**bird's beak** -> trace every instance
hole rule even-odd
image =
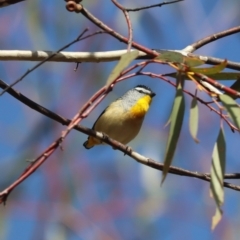
[[[151,95],[152,99],[156,94],[152,92]]]

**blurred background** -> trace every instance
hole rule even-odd
[[[82,145],[88,136],[73,130],[63,142],[63,151],[59,149],[32,175],[11,193],[5,206],[0,205],[0,239],[49,239],[72,240],[79,239],[90,240],[127,239],[131,240],[152,239],[238,239],[240,216],[240,193],[226,188],[223,219],[212,233],[211,228],[211,219],[215,212],[215,204],[209,195],[209,183],[196,179],[169,174],[164,184],[160,186],[161,172],[142,165],[108,146],[99,146],[87,151]],[[240,4],[239,0],[217,1],[194,0],[132,13],[130,14],[133,25],[134,40],[150,48],[179,50],[204,37],[240,24]],[[57,0],[24,1],[24,2],[0,9],[0,50],[57,50],[74,39],[88,26],[90,33],[99,29],[80,14],[72,13],[65,10],[65,2]],[[17,179],[28,165],[27,161],[35,158],[61,134],[65,127],[29,108],[6,93],[0,98],[0,191],[4,189]],[[103,85],[116,62],[104,63],[82,63],[75,73],[75,63],[50,63],[45,64],[26,77],[14,88],[33,100],[58,114],[71,119],[82,105]],[[110,102],[138,84],[145,84],[157,93],[138,137],[129,145],[141,154],[152,158],[159,162],[163,161],[169,128],[164,126],[168,120],[176,89],[161,80],[144,77],[136,77],[118,84],[102,103],[81,123],[90,128],[97,117]],[[203,105],[199,104],[200,115],[198,136],[200,143],[196,145],[189,133],[189,110],[191,98],[186,95],[186,113],[180,139],[174,159],[173,165],[194,171],[209,172],[213,147],[218,134],[220,118]],[[127,35],[126,23],[122,13],[109,1],[89,1],[83,1],[84,6],[98,18],[123,35]],[[239,61],[240,51],[240,35],[236,34],[212,43],[200,49],[196,53],[235,61]],[[76,44],[64,51],[103,51],[125,49],[126,46],[110,36],[102,34]],[[227,172],[239,172],[239,133],[234,133],[224,124],[227,147]],[[37,63],[32,62],[4,61],[0,63],[0,79],[10,84]],[[144,0],[120,1],[126,7],[140,7],[146,4]],[[172,72],[167,66],[154,65],[147,69],[156,73]],[[195,85],[187,82],[186,87],[194,93]],[[153,0],[147,4],[154,4],[159,1]],[[239,186],[240,180],[232,181]],[[226,81],[225,84],[230,85],[232,81]]]

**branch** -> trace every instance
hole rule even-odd
[[[197,57],[201,60],[202,60],[207,64],[213,65],[217,65],[221,63],[225,60],[227,59],[223,59],[207,56],[197,55],[189,53],[190,54],[186,54],[190,57]],[[239,62],[235,62],[227,60],[226,68],[227,68],[240,71],[240,64]]]
[[[176,3],[181,1],[185,1],[183,0],[173,0],[175,1],[164,2],[160,3],[147,6],[136,8],[125,8],[125,10],[129,12],[132,11],[138,11],[152,8],[161,7],[164,5]]]
[[[204,38],[197,41],[198,42],[193,43],[182,50],[189,53],[191,53],[195,51],[205,45],[212,42],[224,37],[226,37],[233,34],[240,32],[240,26],[236,26],[236,27],[219,32],[215,34],[211,34],[210,36],[204,37]]]
[[[207,64],[213,65],[217,65],[225,61],[226,59],[215,58],[210,56],[206,56],[198,55],[186,52],[186,56],[191,57],[198,58],[203,61]],[[226,68],[227,68],[240,71],[240,64],[239,62],[235,62],[227,60]],[[173,51],[178,52],[182,54],[185,52],[183,50],[177,50],[159,49],[153,49],[157,52],[161,53],[161,51]],[[142,56],[141,56],[136,59],[140,59],[143,60],[148,59],[153,59],[153,57],[152,57],[147,54]]]
[[[42,61],[52,55],[55,54],[52,58],[50,58],[46,61],[53,62],[106,62],[115,61],[119,60],[122,55],[128,51],[124,49],[124,50],[107,51],[101,52],[61,52],[57,53],[52,51],[36,51],[4,50],[0,50],[0,61],[15,61],[13,60],[22,61]],[[206,64],[215,65],[222,63],[225,59],[216,58],[207,56],[197,55],[189,53],[188,56],[198,58],[206,62]],[[227,61],[226,68],[232,69],[240,71],[240,63],[231,61]],[[139,51],[139,57],[135,60],[152,59],[155,57],[146,54],[145,52]],[[161,51],[160,49],[154,51]],[[133,51],[134,49],[130,50]]]
[[[108,51],[102,52],[61,52],[57,53],[52,51],[32,51],[24,50],[26,51],[16,50],[0,50],[0,60],[5,61],[15,61],[13,60],[22,61],[42,61],[54,54],[56,55],[46,61],[51,62],[106,62],[115,61],[119,60],[121,56],[127,52],[127,50],[123,49],[125,50]],[[144,56],[146,56],[146,53],[139,51],[139,57]],[[132,49],[131,51],[137,51],[133,49]]]
[[[153,78],[158,78],[168,83],[174,87],[176,88],[176,84],[172,82],[167,78],[165,77],[169,74],[157,74],[150,72],[145,72],[141,71],[150,63],[154,63],[161,64],[157,61],[153,60],[149,60],[149,61],[137,63],[136,65],[130,67],[123,72],[124,76],[120,77],[117,81],[119,82],[136,76],[141,75],[147,76]],[[207,102],[196,96],[190,92],[184,89],[183,88],[183,92],[189,95],[194,98],[196,97],[197,100],[201,103],[206,106],[212,111],[214,112],[222,118],[227,124],[233,132],[236,131],[240,132],[240,129],[234,125],[230,122],[227,115],[222,114],[222,111],[219,111],[212,107],[209,102]],[[209,80],[211,85],[215,85],[216,84],[221,90],[225,90],[227,92],[236,96],[237,97],[239,93],[236,91],[228,88],[222,85],[218,85],[213,79],[207,79],[208,82]],[[137,72],[129,74],[127,74],[138,67],[140,67],[140,68]],[[206,80],[205,76],[200,75],[199,76],[200,78],[204,77],[202,81]]]
[[[24,0],[0,0],[0,8],[5,7],[10,5],[15,4],[19,2],[26,1]]]
[[[126,19],[127,24],[128,28],[128,37],[127,50],[128,52],[132,50],[131,49],[133,38],[133,32],[132,25],[131,23],[129,14],[127,10],[120,4],[115,0],[112,0],[112,1],[115,5],[116,6],[121,10],[122,10],[123,13]]]
[[[238,98],[240,97],[240,92],[237,91],[233,89],[222,84],[221,84],[215,80],[209,77],[199,73],[194,73],[195,76],[198,77],[201,81],[209,83],[211,85],[212,85],[218,89],[222,91],[225,91],[227,94],[235,97]]]
[[[83,36],[88,30],[89,29],[85,29],[77,38],[66,45],[62,47],[56,52],[54,52],[49,56],[39,63],[35,65],[35,66],[28,70],[19,78],[11,84],[10,85],[9,87],[11,87],[13,86],[22,80],[30,73],[46,62],[50,59],[52,58],[58,53],[67,48],[75,43],[80,41],[86,39],[95,35],[104,33],[103,31],[99,31],[88,35],[84,37]],[[1,92],[0,95],[0,96],[4,94],[5,91],[6,93],[7,88]]]
[[[110,90],[105,87],[102,88],[89,99],[89,100],[80,110],[74,117],[70,122],[68,126],[65,131],[62,132],[61,136],[54,141],[45,151],[33,161],[31,163],[25,170],[18,179],[14,182],[8,187],[0,193],[0,203],[4,203],[5,204],[9,195],[13,189],[14,189],[22,182],[37,170],[48,158],[61,144],[62,142],[71,130],[73,128],[83,119],[82,115],[87,109],[89,112],[88,108],[93,109],[95,108],[106,95],[108,92]],[[7,89],[11,89],[8,85],[5,89],[8,91]]]
[[[161,171],[163,170],[163,164],[162,164],[133,151],[128,147],[110,138],[103,134],[82,126],[80,125],[75,125],[74,128],[79,131],[97,138],[110,145],[115,149],[119,150],[141,163],[148,166]],[[31,174],[45,161],[47,157],[51,155],[55,148],[55,147],[60,145],[62,138],[60,138],[56,141],[41,155],[34,161],[14,183],[0,193],[0,203],[6,203],[7,198],[12,190]],[[38,104],[11,88],[6,91],[26,105],[35,110],[65,125],[69,125],[71,121],[56,114]],[[193,172],[179,168],[171,166],[169,170],[170,173],[178,175],[198,178],[210,182],[210,174],[204,173]],[[240,186],[224,182],[224,186],[240,192]],[[240,173],[234,173],[232,174],[225,174],[225,178],[232,179],[240,178]],[[7,84],[0,80],[0,88],[5,88],[9,86]],[[95,94],[89,101],[93,99],[98,94]],[[98,92],[99,95],[103,89]]]
[[[240,132],[240,129],[234,125],[229,121],[228,117],[223,114],[222,113],[222,112],[217,110],[213,107],[209,104],[211,103],[205,101],[200,98],[195,96],[195,94],[193,94],[190,92],[184,89],[183,88],[183,92],[187,94],[193,98],[196,98],[199,102],[207,107],[221,117],[227,124],[233,132],[236,131]],[[168,83],[172,86],[176,88],[176,84],[172,82],[167,78],[166,78],[164,74],[155,74],[151,72],[146,72],[138,71],[137,73],[133,73],[123,77],[118,80],[118,81],[125,80],[125,79],[139,75],[142,75],[147,76],[153,78],[158,78]]]
[[[112,36],[117,39],[121,42],[128,44],[128,39],[115,31],[98,19],[93,15],[85,8],[81,5],[81,9],[80,13],[88,19],[97,26],[105,31]],[[147,54],[152,57],[154,57],[158,56],[158,53],[155,51],[145,47],[133,41],[132,44],[132,46],[138,50],[139,50],[146,53]]]

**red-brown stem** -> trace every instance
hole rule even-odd
[[[12,184],[0,193],[0,204],[3,203],[5,204],[7,199],[7,198],[13,189],[19,185],[22,182],[38,168],[55,150],[56,148],[60,143],[60,142],[58,139],[57,141],[51,144],[44,152],[44,154],[42,154],[27,168],[25,170],[17,180]]]
[[[136,8],[126,8],[126,11],[138,11],[147,9],[151,8],[162,7],[164,5],[176,3],[181,1],[185,1],[183,0],[176,0],[172,1],[164,2],[152,5],[142,7]]]
[[[204,75],[199,73],[194,73],[195,76],[199,78],[203,81],[205,81],[214,86],[220,90],[224,91],[230,95],[232,95],[238,98],[240,97],[240,92],[236,91],[235,90],[225,86],[226,85],[221,84],[215,80]]]
[[[106,87],[103,87],[92,96],[81,109],[74,117],[69,124],[66,130],[62,132],[61,137],[59,138],[48,147],[39,157],[35,159],[29,167],[27,167],[20,177],[12,184],[0,193],[0,203],[6,203],[7,198],[13,189],[17,186],[34,172],[36,171],[38,167],[42,165],[53,152],[59,147],[61,143],[68,134],[72,128],[73,128],[83,119],[82,114],[90,107],[91,111],[92,110],[99,104],[109,91]],[[89,115],[90,111],[89,109],[88,113]],[[92,103],[95,102],[94,104]]]
[[[115,5],[116,6],[121,10],[122,10],[123,13],[126,19],[126,20],[128,27],[128,40],[127,51],[129,52],[131,49],[133,38],[133,34],[132,25],[130,19],[130,17],[128,13],[124,7],[115,0],[112,0],[112,1]]]
[[[8,91],[10,94],[25,104],[35,110],[65,125],[69,125],[71,121],[60,116],[52,112],[29,99],[24,96],[20,93],[9,87]],[[26,178],[28,177],[27,170],[34,167],[34,165],[39,166],[43,163],[39,161],[36,161],[27,168],[18,180],[9,187],[0,193],[1,202],[6,202],[7,197],[12,190]],[[210,180],[209,174],[193,172],[178,168],[174,167],[170,167],[170,171],[169,172],[174,174],[193,177],[199,178],[206,181]],[[127,147],[112,139],[108,138],[104,138],[103,141],[109,144],[115,148],[120,150],[125,153],[131,156],[131,151],[128,152]],[[74,128],[84,133],[96,137],[96,131],[78,125]],[[150,159],[149,160],[149,164],[146,165],[156,169],[161,170],[163,169],[163,165]],[[141,73],[147,76],[160,78],[165,81],[176,87],[176,85],[169,80],[163,76],[155,74],[144,73]],[[223,178],[234,179],[239,178],[239,173],[235,173],[231,174],[225,174]],[[48,157],[54,150],[54,145],[51,145],[47,151],[45,151],[45,155],[39,157],[39,158]],[[224,187],[228,187],[239,191],[240,187],[229,183],[224,183]],[[208,106],[212,110],[219,114],[217,110],[216,110],[206,102],[199,98],[198,97],[198,101]],[[1,81],[0,81],[0,86],[5,89],[8,85]],[[137,76],[138,74],[134,73],[124,77],[126,80],[130,76]],[[224,115],[220,114],[228,124],[228,121]],[[196,96],[190,93],[185,90],[185,92],[194,97]],[[60,141],[55,144],[60,145],[61,141]],[[102,91],[100,89],[95,95]],[[122,78],[117,81],[122,81],[123,77]],[[36,168],[31,171],[34,172]],[[93,98],[92,97],[89,101]]]
[[[211,106],[208,102],[206,102],[200,98],[195,96],[195,95],[184,89],[183,88],[183,92],[184,92],[194,98],[195,97],[198,101],[206,106],[212,111],[213,111],[219,115],[219,116],[225,120],[225,121],[229,126],[232,130],[240,131],[240,129],[238,128],[229,121],[226,116],[222,114],[222,112],[217,110]],[[177,85],[166,78],[160,74],[154,74],[150,72],[141,72],[137,74],[139,75],[143,75],[148,76],[155,78],[159,78],[163,80],[176,88]]]
[[[21,81],[29,74],[33,71],[37,69],[40,66],[46,62],[50,59],[54,57],[55,55],[61,51],[82,40],[89,38],[98,34],[101,34],[105,32],[101,31],[98,31],[94,33],[88,35],[84,37],[82,36],[88,31],[87,27],[76,39],[66,45],[62,47],[58,50],[47,57],[45,59],[38,63],[33,67],[27,70],[21,77],[16,80],[11,84],[10,84],[8,88],[4,89],[0,94],[0,96],[4,94],[9,88],[14,86],[16,84]]]
[[[81,11],[82,14],[93,23],[111,35],[115,38],[124,43],[128,44],[128,39],[115,31],[106,25],[101,21],[98,19],[88,11],[87,10],[87,9],[83,7]],[[160,54],[155,51],[145,47],[133,41],[132,44],[133,47],[139,50],[144,52],[149,55],[153,57],[155,57],[159,55]]]
[[[160,74],[154,74],[150,72],[136,72],[138,73],[133,73],[123,77],[120,78],[116,81],[118,82],[134,77],[138,75],[143,75],[148,76],[152,78],[159,78],[168,83],[176,88],[176,84],[172,82],[168,79]],[[240,129],[238,128],[229,121],[226,116],[219,111],[217,110],[213,107],[207,102],[198,97],[195,98],[201,103],[208,107],[209,109],[217,114],[228,124],[232,131],[233,130],[240,131]],[[194,98],[195,96],[195,94],[193,94],[188,91],[184,89],[183,88],[183,92],[184,92]]]
[[[191,44],[192,49],[191,53],[192,52],[207,44],[217,40],[221,38],[226,37],[233,34],[240,32],[240,26],[238,26],[231,28],[217,33],[215,34],[211,34],[210,36],[204,37],[205,38],[199,40],[196,42]]]

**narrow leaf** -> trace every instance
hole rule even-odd
[[[197,138],[198,125],[199,115],[198,106],[196,97],[195,97],[192,99],[190,112],[189,125],[190,132],[193,138],[196,143],[199,143],[199,140]]]
[[[233,99],[233,98],[225,94],[221,94],[223,95],[219,95],[219,97],[223,105],[229,114],[232,120],[237,127],[240,128],[240,109],[238,105]]]
[[[158,52],[162,53],[154,59],[160,60],[166,62],[183,63],[184,56],[181,53],[172,51],[159,50]]]
[[[130,51],[132,52],[128,52],[122,55],[119,61],[110,74],[105,85],[110,86],[115,79],[118,78],[121,73],[132,61],[138,57],[139,52],[137,51]]]
[[[222,211],[221,209],[217,208],[216,209],[215,215],[212,217],[212,224],[211,229],[214,230],[217,225],[220,221],[222,217],[223,212]]]
[[[221,128],[218,136],[217,141],[214,146],[212,158],[211,173],[210,190],[213,197],[216,203],[216,207],[217,207],[215,215],[213,216],[212,223],[212,229],[216,228],[215,227],[219,222],[221,220],[222,214],[221,206],[223,205],[224,199],[224,190],[223,185],[225,169],[226,153],[226,146],[223,129]]]
[[[193,67],[188,70],[191,72],[200,73],[206,75],[210,75],[215,74],[221,72],[224,68],[225,70],[226,64],[227,66],[227,62],[225,59],[223,62],[219,64],[212,67],[206,68],[193,68]]]
[[[190,67],[199,66],[199,65],[203,65],[205,62],[199,59],[200,58],[189,57],[181,53],[176,51],[164,50],[157,50],[157,52],[161,53],[160,55],[155,58],[156,59],[166,62],[170,62],[175,63],[184,64]]]
[[[182,90],[181,84],[178,84],[178,88],[177,89],[176,94],[173,105],[172,112],[170,118],[170,129],[169,134],[164,161],[164,165],[162,179],[161,184],[163,183],[166,177],[173,158],[176,147],[180,133],[183,121],[185,105],[184,104],[184,96]]]
[[[205,64],[205,63],[204,61],[199,59],[200,58],[193,57],[189,57],[185,56],[184,59],[184,64],[185,64],[190,67],[194,67],[199,66]]]

